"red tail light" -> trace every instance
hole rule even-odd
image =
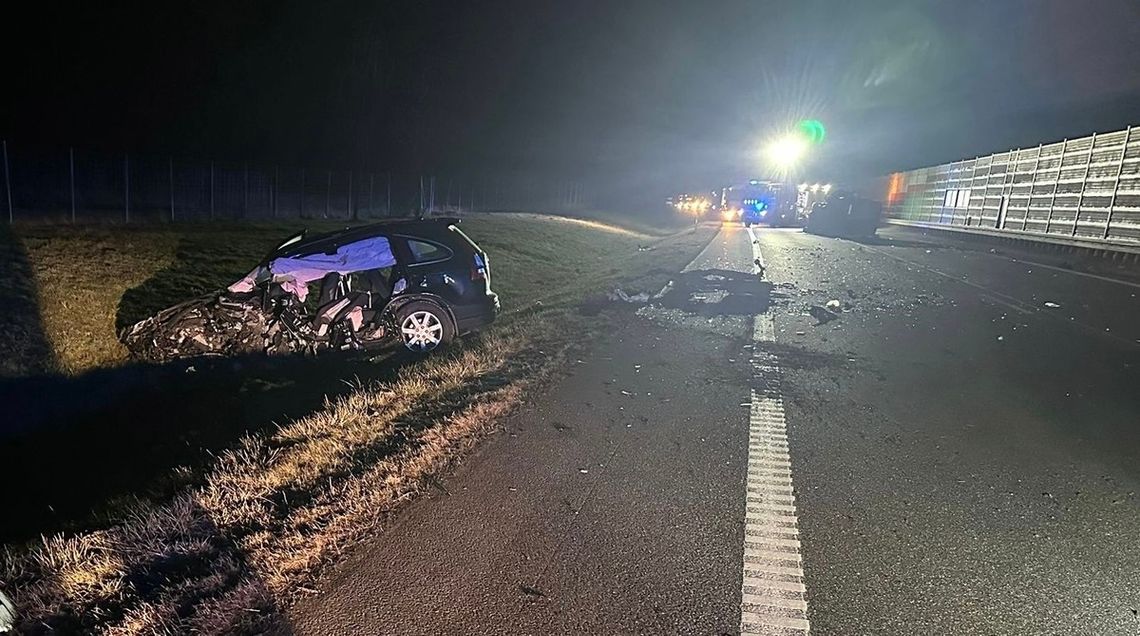
[[[471,281],[487,281],[487,268],[485,259],[479,254],[475,254],[471,271]]]

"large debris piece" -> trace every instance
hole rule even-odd
[[[135,357],[160,362],[180,358],[214,355],[224,356],[257,353],[291,353],[315,350],[315,344],[295,308],[283,306],[266,311],[258,297],[240,298],[222,292],[182,303],[169,308],[128,328],[121,339]]]

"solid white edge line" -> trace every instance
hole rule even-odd
[[[1140,289],[1140,283],[1122,280],[1087,272],[1076,271],[1034,261],[1010,257],[1006,257],[1013,262],[1020,263],[1068,274],[1089,278],[1102,281]]]

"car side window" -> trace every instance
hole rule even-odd
[[[407,242],[412,258],[413,264],[441,261],[451,257],[451,251],[445,247],[434,243],[413,239],[408,239]]]

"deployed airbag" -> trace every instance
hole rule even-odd
[[[307,282],[320,279],[330,272],[336,272],[343,275],[361,271],[386,268],[397,264],[388,240],[383,237],[374,237],[340,246],[334,254],[321,253],[272,259],[269,264],[270,271],[276,276],[291,276],[298,282]]]

